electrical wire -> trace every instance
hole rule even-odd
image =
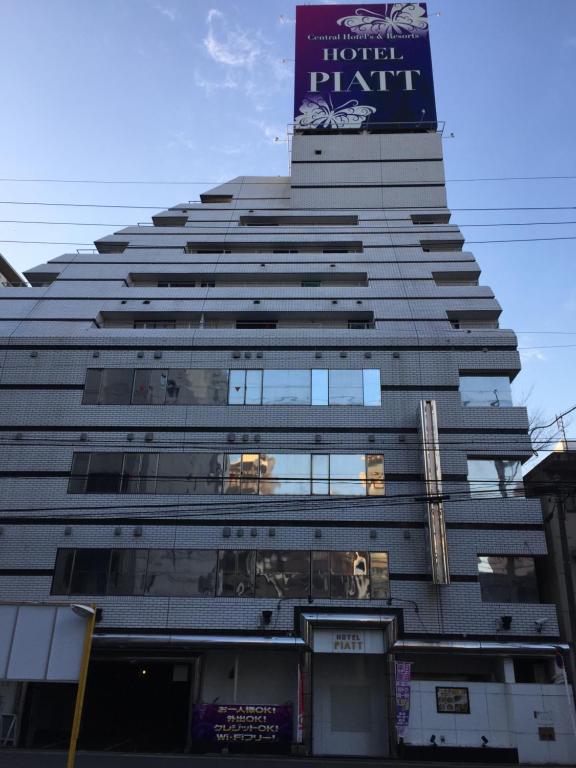
[[[276,184],[285,185],[290,178],[289,176],[277,176],[263,177],[259,180],[247,181],[241,176],[237,179],[216,181],[212,180],[184,180],[180,181],[172,180],[119,180],[85,179],[39,178],[24,178],[10,177],[0,178],[0,182],[31,183],[93,184],[100,185],[139,185],[172,186],[211,185],[215,186],[232,185],[249,185]],[[446,179],[444,183],[498,182],[521,181],[563,180],[576,180],[576,175],[536,175],[534,176],[517,176],[481,177]]]

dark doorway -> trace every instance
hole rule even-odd
[[[79,742],[80,748],[97,750],[178,753],[184,752],[187,742],[187,735],[190,694],[194,664],[175,664],[170,662],[126,661],[117,662],[97,661],[90,666],[83,719]]]
[[[27,684],[22,733],[19,745],[27,748],[64,749],[68,746],[74,710],[76,691],[76,685],[68,683],[52,683],[42,682]]]

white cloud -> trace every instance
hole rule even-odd
[[[248,31],[217,8],[211,8],[206,15],[206,33],[202,41],[203,46],[210,60],[216,63],[219,72],[215,75],[213,69],[208,73],[197,68],[194,73],[194,82],[209,96],[224,90],[235,90],[244,95],[250,103],[252,112],[264,113],[271,108],[272,97],[285,89],[292,78],[292,66],[281,60],[276,49],[257,31]]]
[[[152,8],[159,13],[167,18],[172,22],[176,21],[177,13],[175,9],[157,2],[152,4]]]
[[[203,40],[204,46],[211,58],[218,63],[234,67],[244,67],[251,68],[262,53],[262,43],[255,37],[250,35],[239,27],[229,28],[223,13],[216,9],[212,9],[208,12],[207,19],[208,31]]]
[[[538,362],[542,362],[547,361],[547,358],[540,348],[533,347],[535,348],[521,349],[519,350],[520,356],[523,362],[534,361]]]

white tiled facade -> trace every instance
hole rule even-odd
[[[449,224],[440,133],[294,135],[291,177],[239,177],[204,194],[202,203],[182,203],[154,216],[154,225],[128,227],[98,242],[96,251],[66,254],[25,273],[33,288],[11,288],[0,295],[0,420],[5,448],[0,455],[0,600],[49,601],[58,548],[285,549],[389,552],[391,600],[314,600],[313,611],[336,607],[346,612],[378,611],[396,616],[400,639],[552,643],[559,639],[555,608],[551,604],[482,602],[478,579],[477,554],[540,556],[546,553],[539,502],[522,498],[478,498],[467,486],[467,455],[527,460],[531,452],[525,408],[463,408],[458,388],[460,372],[515,376],[520,367],[514,332],[494,327],[501,309],[490,288],[480,285],[437,285],[433,274],[477,276],[480,269],[456,225]],[[375,498],[68,494],[68,483],[74,451],[122,451],[159,452],[203,449],[227,452],[287,452],[384,454],[385,496]],[[382,406],[206,406],[82,405],[87,368],[380,369]],[[300,636],[296,610],[310,608],[307,599],[221,598],[82,595],[102,608],[101,633],[165,633]],[[451,584],[442,587],[431,582],[417,405],[428,398],[437,401]],[[406,744],[428,744],[431,725],[423,723],[425,682],[414,682],[414,723],[406,735]],[[109,324],[172,317],[191,319],[201,327],[161,329],[113,327]],[[135,284],[173,275],[215,280],[215,287],[154,287]],[[299,223],[243,224],[239,217],[299,217]],[[279,328],[236,329],[235,320],[264,321],[278,318]],[[357,224],[307,223],[305,217],[357,216]],[[492,744],[522,750],[512,728]],[[337,285],[337,275],[360,275],[365,285]],[[559,730],[557,759],[562,761],[569,736]],[[447,746],[482,746],[453,737],[446,733]],[[273,611],[273,628],[261,625],[264,610]],[[485,694],[506,696],[504,681]],[[209,678],[207,691],[217,696],[218,680]],[[321,281],[320,286],[300,287],[302,280]],[[502,615],[511,617],[510,629],[501,628]],[[212,245],[223,253],[196,253]],[[348,320],[374,327],[347,328]],[[492,724],[481,722],[487,737]],[[233,285],[244,276],[251,284]],[[344,327],[329,327],[330,317]],[[325,327],[310,325],[316,317]],[[545,619],[541,632],[534,622]]]

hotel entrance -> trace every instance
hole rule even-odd
[[[390,723],[393,713],[391,709],[389,666],[386,653],[394,626],[393,616],[362,616],[357,624],[350,615],[307,614],[303,617],[308,629],[313,648],[312,661],[312,754],[317,755],[343,755],[373,757],[388,757],[390,753]]]

